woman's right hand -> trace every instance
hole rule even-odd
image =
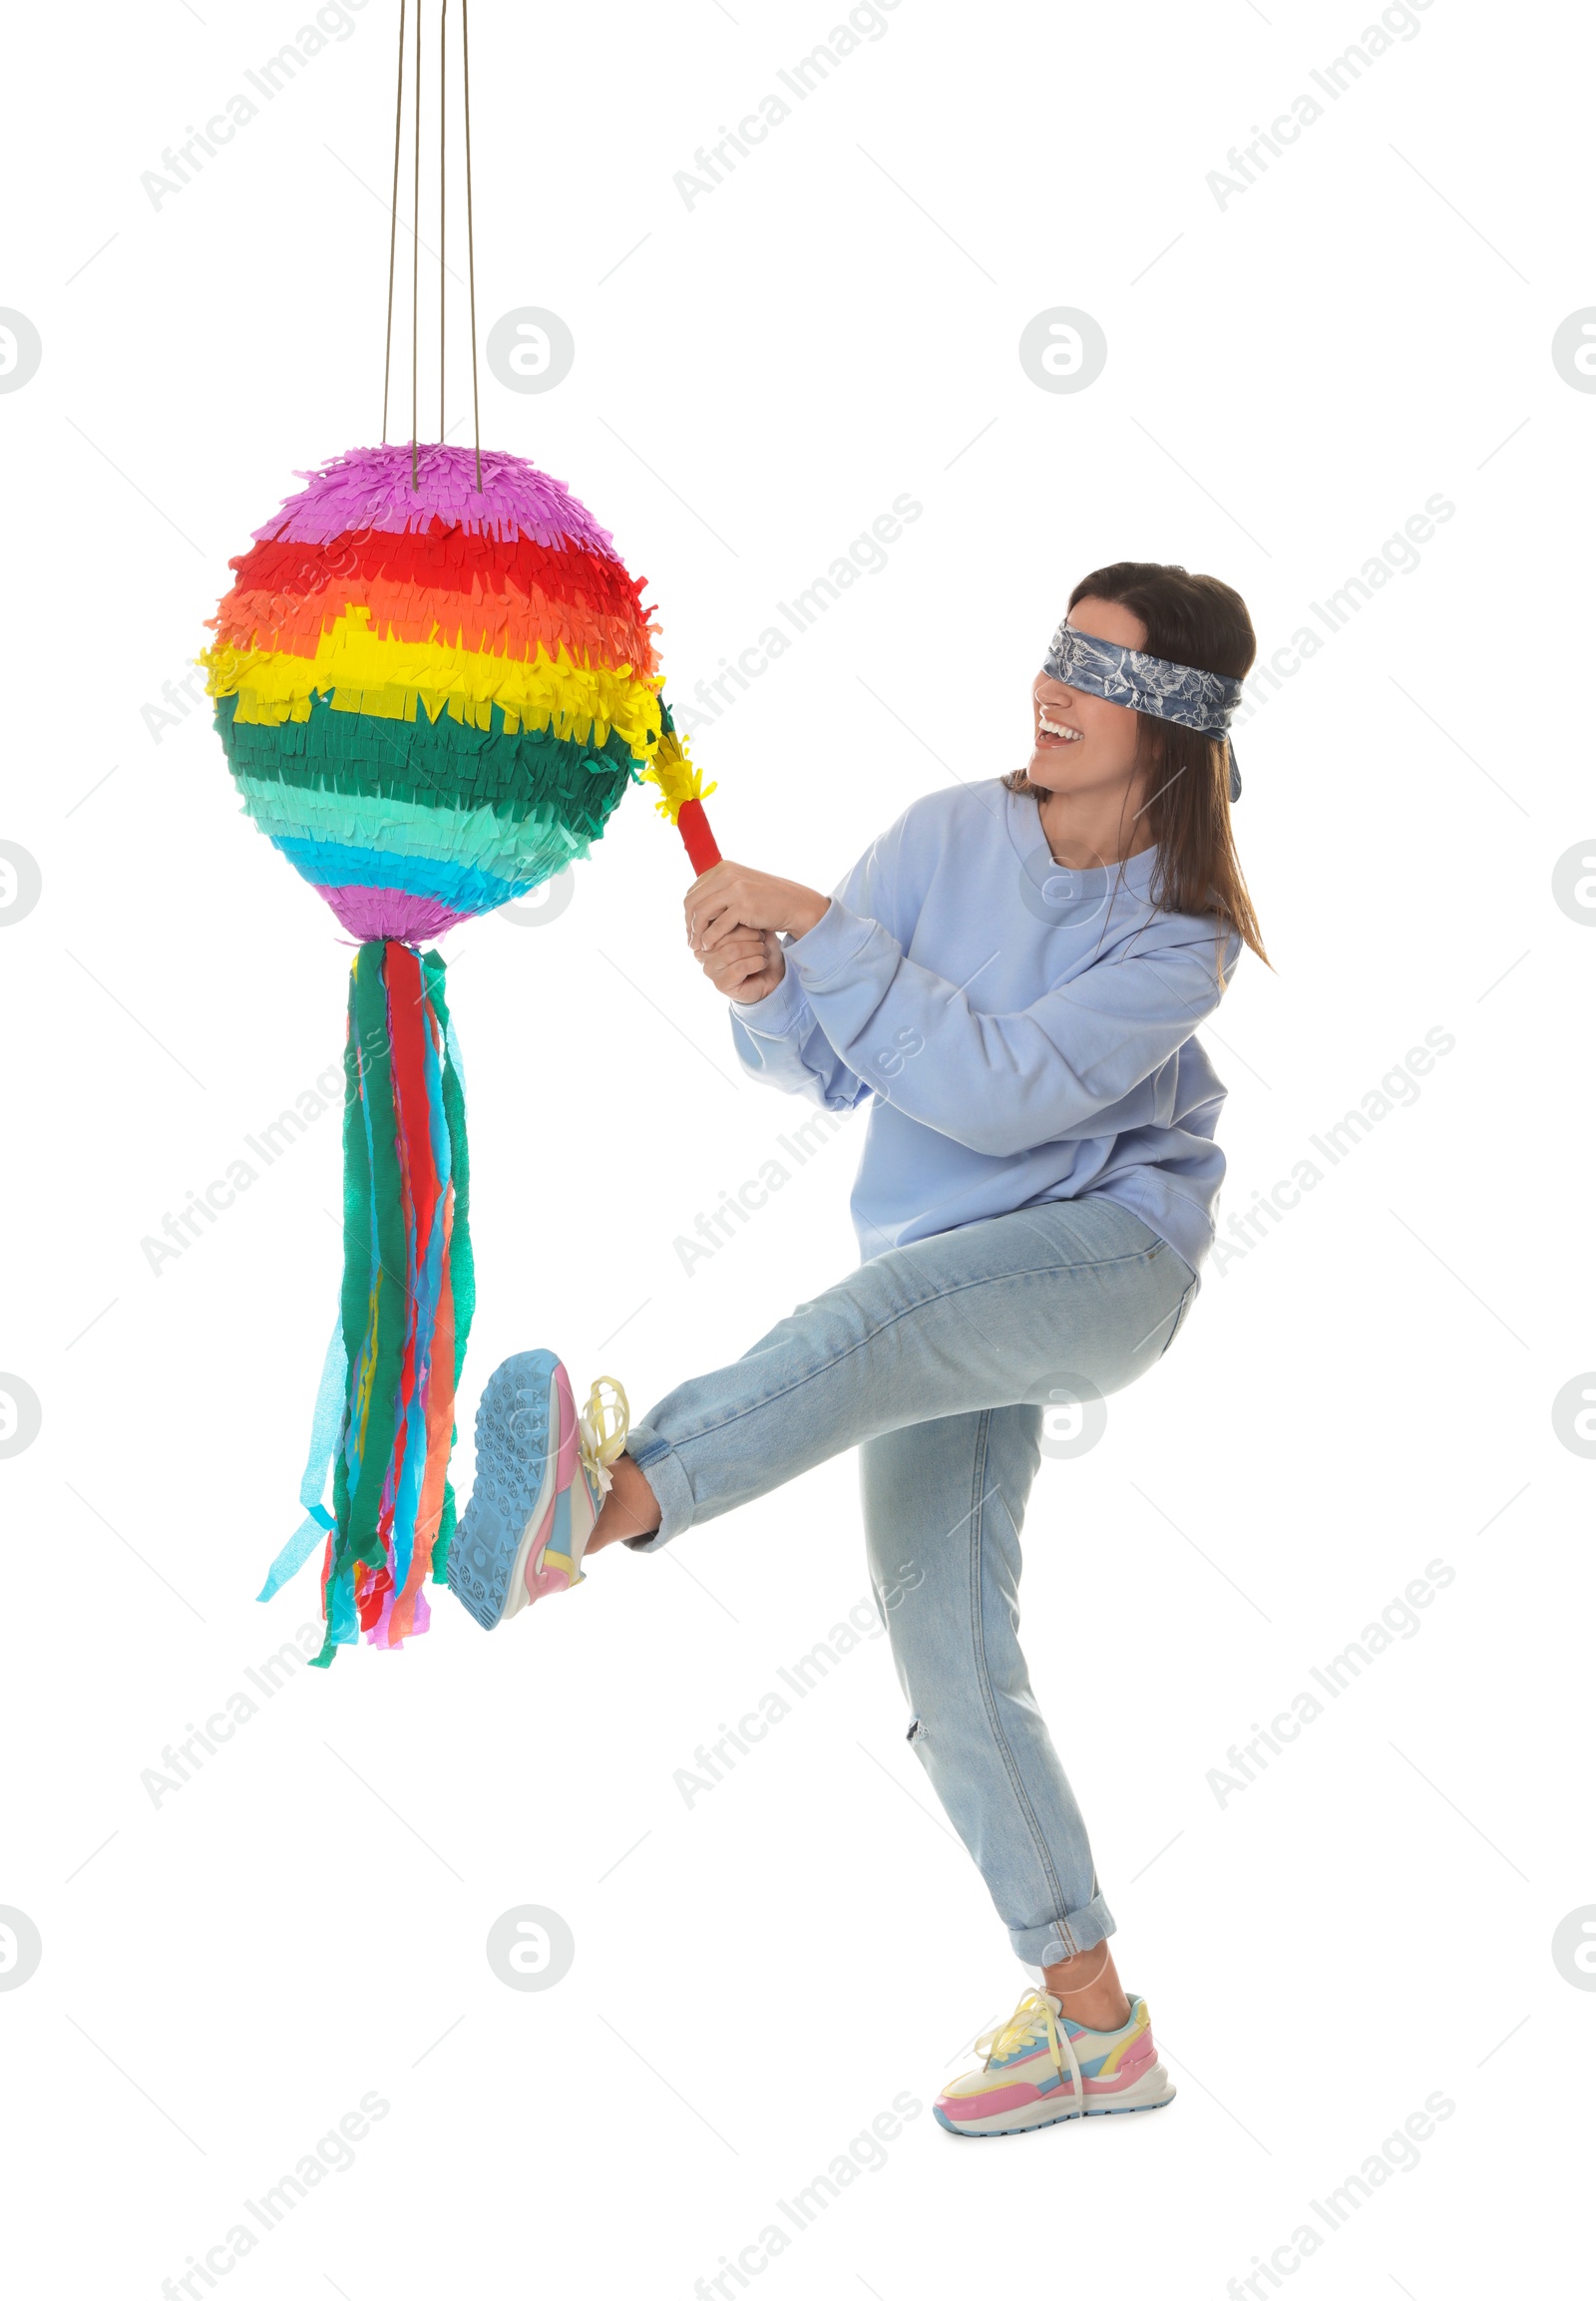
[[[752,1003],[768,995],[780,983],[786,967],[783,947],[775,933],[739,927],[700,956],[700,963],[713,985],[725,995],[742,1003]]]

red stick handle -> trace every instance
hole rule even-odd
[[[700,800],[690,799],[682,802],[677,815],[677,827],[696,875],[702,875],[722,859]]]

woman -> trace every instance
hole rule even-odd
[[[685,899],[688,942],[731,1004],[733,1037],[746,1070],[835,1110],[872,1105],[852,1206],[863,1257],[860,1270],[782,1322],[733,1364],[679,1385],[630,1430],[619,1385],[598,1382],[580,1418],[566,1369],[551,1351],[521,1353],[495,1372],[478,1411],[478,1481],[449,1558],[451,1583],[486,1627],[581,1579],[584,1559],[618,1541],[645,1552],[858,1444],[872,1578],[911,1713],[909,1739],[988,1885],[1017,1956],[1042,1982],[979,2047],[985,2064],[945,2089],[935,2114],[958,2135],[1010,2133],[1076,2115],[1163,2106],[1174,2094],[1153,2045],[1145,2002],[1121,1988],[1085,1828],[1031,1692],[1016,1634],[1021,1525],[1047,1400],[1123,1388],[1167,1350],[1197,1290],[1225,1162],[1213,1139],[1224,1092],[1193,1032],[1220,999],[1244,944],[1267,958],[1231,839],[1229,808],[1240,787],[1224,735],[1256,648],[1245,602],[1223,582],[1176,568],[1122,562],[1078,582],[1033,691],[1033,751],[1023,772],[920,799],[874,844],[833,896],[725,861],[697,880]]]

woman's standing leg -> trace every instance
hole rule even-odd
[[[1100,1891],[1084,1822],[1034,1697],[1018,1638],[1021,1524],[1039,1458],[1040,1406],[1015,1405],[922,1422],[873,1439],[861,1449],[861,1476],[871,1574],[911,1714],[909,1739],[951,1821],[981,1870],[1018,1959],[1051,1970],[1079,1957],[1082,1969],[1107,1967],[1106,1956],[1088,1956],[1115,1928]],[[1106,2000],[1110,2013],[1119,1994],[1116,1980]]]
[[[977,2043],[983,2064],[946,2085],[933,2109],[939,2125],[959,2135],[1012,2132],[1071,2116],[1161,2108],[1175,2092],[1157,2054],[1145,2000],[1126,1997],[1107,1940],[1115,1925],[1099,1888],[1084,1823],[1037,1707],[1017,1637],[1021,1523],[1039,1455],[1040,1406],[1022,1404],[944,1417],[878,1436],[861,1448],[862,1478],[873,1583],[912,1715],[909,1736],[945,1809],[978,1864],[1021,1962],[1042,1968],[1043,1990],[1027,1992],[1012,2016]]]

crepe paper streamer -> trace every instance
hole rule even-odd
[[[653,780],[699,871],[718,858],[700,807],[704,792],[664,704],[652,614],[605,532],[562,483],[507,453],[473,450],[409,445],[352,450],[318,468],[237,560],[203,656],[218,732],[245,812],[355,939],[345,1059],[345,1263],[338,1336],[329,1349],[301,1493],[306,1516],[266,1574],[267,1599],[321,1546],[325,1638],[319,1664],[360,1638],[389,1649],[428,1628],[427,1583],[444,1580],[456,1506],[448,1477],[456,1394],[474,1304],[464,1090],[440,955],[417,946],[529,892],[590,851],[631,780]],[[331,1509],[321,1498],[331,1459]]]
[[[463,1092],[450,1055],[444,960],[391,939],[360,945],[351,972],[345,1063],[345,1254],[341,1330],[348,1381],[333,1468],[335,1525],[327,1540],[322,1575],[325,1638],[319,1664],[364,1632],[372,1644],[393,1648],[430,1625],[425,1582],[441,1579],[455,1522],[455,1498],[446,1473],[454,1434],[455,1394],[476,1297],[468,1224],[469,1188]]]
[[[701,875],[722,860],[701,801],[718,787],[714,784],[703,785],[700,772],[689,761],[683,740],[671,724],[667,723],[651,765],[643,770],[642,779],[654,782],[662,794],[655,808],[677,827],[696,875]]]
[[[317,1397],[305,1469],[300,1486],[300,1498],[307,1516],[271,1564],[257,1602],[267,1602],[284,1583],[296,1574],[336,1523],[320,1501],[339,1436],[347,1374],[347,1355],[340,1317],[328,1345]]]

